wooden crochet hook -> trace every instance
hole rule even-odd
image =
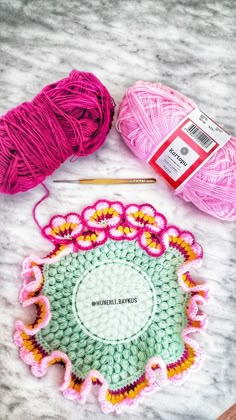
[[[88,179],[70,180],[55,180],[52,182],[59,183],[72,183],[87,184],[102,185],[123,184],[144,184],[155,183],[158,181],[154,178],[96,178],[92,179]]]

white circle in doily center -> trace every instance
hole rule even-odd
[[[73,309],[74,315],[84,332],[95,339],[103,342],[112,344],[126,342],[138,337],[145,331],[152,321],[155,312],[156,300],[156,294],[152,283],[148,276],[138,267],[131,263],[120,260],[113,260],[106,263],[102,262],[92,269],[84,272],[75,285],[73,293]]]

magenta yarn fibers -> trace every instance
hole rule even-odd
[[[86,156],[101,147],[111,126],[114,112],[114,102],[105,86],[92,74],[73,70],[68,77],[46,86],[31,102],[26,102],[11,110],[0,118],[0,192],[10,194],[28,190],[43,182],[46,177],[50,175],[71,155]]]

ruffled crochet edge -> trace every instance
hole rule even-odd
[[[30,366],[33,374],[38,377],[44,376],[51,365],[62,362],[65,366],[64,379],[59,388],[67,399],[75,399],[84,404],[93,384],[99,386],[98,400],[104,413],[121,411],[123,407],[134,405],[147,393],[157,390],[164,384],[171,383],[180,383],[192,372],[200,368],[204,358],[204,353],[198,344],[191,336],[195,333],[204,330],[206,326],[206,316],[199,308],[208,301],[208,289],[206,284],[199,284],[194,281],[189,273],[190,269],[201,264],[203,254],[201,246],[195,242],[194,236],[190,232],[180,231],[176,226],[167,226],[165,217],[148,204],[139,205],[133,204],[126,206],[119,202],[112,202],[101,199],[92,206],[86,207],[81,214],[71,213],[65,216],[58,215],[53,217],[43,231],[44,236],[54,244],[54,249],[45,259],[32,255],[23,262],[23,284],[19,298],[24,308],[36,304],[37,314],[34,324],[28,325],[16,320],[16,331],[14,335],[14,342],[19,348],[19,355],[25,363]],[[154,257],[159,257],[170,247],[178,249],[184,257],[184,262],[177,271],[179,286],[190,295],[187,305],[187,325],[182,332],[182,338],[184,342],[184,350],[180,359],[173,363],[166,364],[160,357],[153,357],[147,362],[144,374],[135,382],[115,391],[110,389],[104,376],[98,370],[91,370],[84,380],[74,376],[71,363],[67,355],[60,351],[54,351],[50,354],[46,353],[36,340],[35,335],[48,324],[51,318],[50,304],[46,296],[40,295],[44,280],[42,268],[44,264],[50,264],[59,261],[61,257],[70,253],[92,248],[104,244],[108,239],[119,240],[137,240],[141,248]]]

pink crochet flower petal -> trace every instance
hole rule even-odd
[[[182,231],[184,232],[181,232],[180,237],[184,239],[184,241],[191,245],[194,243],[194,235],[193,237],[192,233],[186,231]]]
[[[154,233],[158,233],[166,227],[166,219],[163,215],[159,213],[150,205],[145,204],[140,206],[136,205],[131,205],[126,207],[126,218],[130,225],[139,228],[144,228]]]
[[[124,207],[121,203],[117,202],[110,202],[102,200],[97,202],[94,206],[86,207],[82,213],[82,215],[87,226],[92,229],[102,230],[111,227],[116,227],[120,223],[122,216],[124,212]]]
[[[93,248],[98,245],[101,245],[106,242],[107,238],[107,234],[104,230],[102,231],[92,231],[84,230],[80,236],[76,238],[76,248],[79,249],[84,250],[88,250]]]
[[[160,241],[158,236],[149,231],[144,230],[146,231],[142,232],[138,239],[139,244],[141,248],[142,248],[150,255],[156,257],[161,255],[165,252],[165,248],[161,242]]]
[[[202,258],[203,254],[203,250],[200,244],[196,243],[195,242],[192,246],[193,251],[200,257],[198,258]]]
[[[130,240],[134,239],[137,235],[137,230],[133,229],[132,231],[126,232],[121,232],[116,228],[114,228],[110,230],[110,237],[113,239],[130,239]]]
[[[51,241],[55,243],[62,244],[67,244],[71,242],[75,238],[80,235],[83,229],[83,224],[81,218],[78,214],[72,213],[67,214],[69,215],[63,216],[59,215],[52,218],[49,224],[43,230],[43,234]]]
[[[125,225],[127,224],[122,224],[114,228],[110,228],[109,231],[109,235],[112,239],[116,240],[120,240],[125,239],[131,240],[137,237],[138,233],[138,231],[136,228]]]

